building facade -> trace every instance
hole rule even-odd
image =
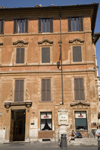
[[[0,142],[25,141],[46,140],[58,141],[61,133],[66,133],[68,137],[72,129],[81,132],[83,137],[93,137],[93,129],[96,129],[98,124],[98,103],[97,70],[96,64],[95,45],[99,35],[94,33],[98,4],[94,3],[92,4],[64,6],[51,6],[47,7],[37,6],[29,8],[6,8],[2,7],[0,10]]]

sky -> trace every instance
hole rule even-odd
[[[99,3],[99,6],[100,4],[100,0],[0,0],[0,6],[3,6],[7,8],[18,7],[33,7],[38,4],[38,5],[41,4],[43,6],[49,6],[53,4],[56,6],[65,5],[70,5],[83,4],[98,3]],[[98,73],[99,73],[98,75],[100,76],[100,38],[96,44],[96,52],[97,60],[97,64],[99,67]],[[98,7],[97,17],[95,27],[95,31],[93,32],[97,33],[100,32],[100,6]]]

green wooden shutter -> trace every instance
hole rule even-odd
[[[50,47],[45,47],[43,48],[42,49],[42,63],[50,63]]]
[[[17,102],[19,101],[19,80],[15,80],[15,96],[14,101]]]
[[[79,31],[83,31],[83,17],[79,17]]]
[[[53,32],[53,19],[51,19],[53,18],[49,19],[50,25],[50,32]]]
[[[79,78],[74,78],[74,83],[75,95],[75,100],[79,100],[80,99],[79,95],[80,97],[79,93],[80,95],[79,88]]]
[[[85,99],[84,96],[84,87],[83,82],[83,78],[79,78],[79,90],[80,100],[84,100]]]
[[[1,29],[0,34],[4,34],[4,20],[1,20]]]
[[[20,48],[16,48],[16,63],[20,63]]]
[[[51,101],[51,84],[50,79],[47,79],[47,99],[45,100],[50,101]]]
[[[39,18],[38,21],[38,32],[41,33],[42,31],[42,19]]]
[[[25,51],[25,49],[23,48],[21,48],[20,57],[20,63],[24,63]]]
[[[19,80],[20,81],[20,85],[19,89],[20,87],[19,92],[19,100],[20,102],[24,100],[24,80]]]
[[[25,19],[25,33],[28,33],[28,19]]]
[[[18,27],[17,24],[17,20],[15,18],[14,21],[13,33],[17,33],[18,32],[18,28],[17,30]]]
[[[69,32],[72,31],[71,28],[71,22],[72,18],[68,18],[68,30]]]
[[[42,94],[41,92],[42,96],[42,101],[46,101],[46,79],[42,79],[42,92],[41,90]]]
[[[24,80],[15,80],[15,97],[14,101],[16,102],[20,102],[24,100]]]
[[[81,62],[82,60],[82,59],[81,46],[73,46],[73,62]]]

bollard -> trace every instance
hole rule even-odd
[[[100,150],[100,140],[98,140],[98,150]]]
[[[60,147],[63,148],[67,148],[67,141],[66,134],[61,134],[61,140]]]

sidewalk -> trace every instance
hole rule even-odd
[[[4,144],[0,144],[0,150],[61,150],[62,148],[59,147],[58,142],[38,142],[32,143],[18,142],[13,142],[15,143]],[[71,150],[98,150],[98,147],[96,146],[79,146],[81,145],[75,146],[69,146],[71,145],[67,146],[68,147],[63,149]]]

